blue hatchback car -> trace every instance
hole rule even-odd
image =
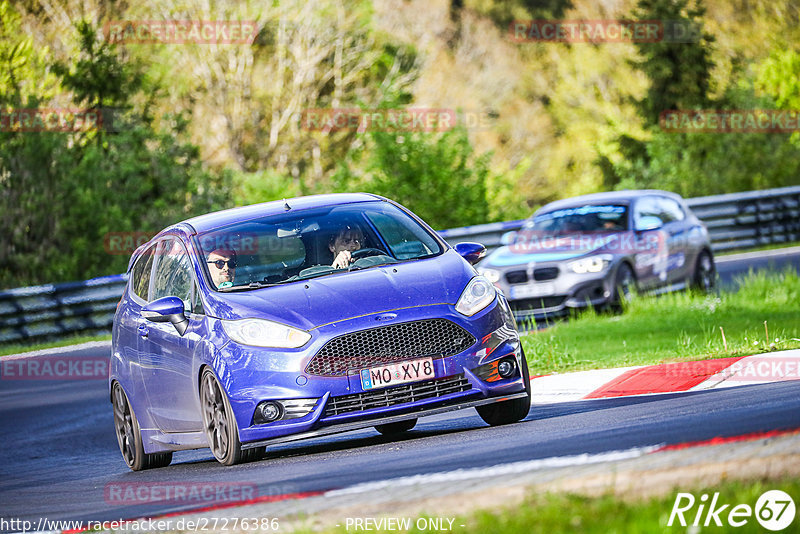
[[[124,460],[133,471],[169,465],[173,451],[209,447],[217,460],[227,466],[261,457],[267,445],[368,427],[387,435],[410,430],[420,416],[473,407],[490,426],[515,422],[525,417],[530,409],[530,383],[526,361],[509,306],[502,294],[472,267],[486,252],[482,244],[461,243],[452,248],[412,212],[387,199],[366,193],[306,197],[237,208],[197,217],[166,228],[134,253],[129,264],[129,282],[115,314],[109,387],[118,441]]]

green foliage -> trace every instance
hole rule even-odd
[[[194,214],[220,207],[226,202],[229,188],[227,173],[212,176],[202,169],[197,148],[179,140],[187,122],[176,116],[171,132],[160,132],[132,110],[115,116],[113,132],[102,129],[87,132],[1,131],[0,136],[0,211],[4,230],[0,243],[0,287],[82,279],[125,271],[128,255],[109,254],[104,245],[107,233],[132,232],[153,232]],[[78,25],[81,53],[75,65],[63,65],[55,69],[63,76],[62,86],[72,90],[78,102],[92,106],[110,104],[130,110],[141,74],[119,60],[113,49],[97,43],[94,30],[84,21]],[[46,102],[32,95],[25,104],[27,108],[38,108]],[[21,65],[35,65],[25,60]]]
[[[800,173],[800,146],[793,142],[788,134],[774,133],[674,133],[655,131],[648,142],[642,144],[645,153],[624,160],[614,167],[614,172],[619,178],[616,189],[651,188],[670,190],[687,197],[771,188],[797,184]],[[764,109],[775,108],[774,104],[765,98],[756,98],[751,88],[742,87],[730,90],[724,98],[733,109]]]
[[[800,109],[800,52],[792,49],[773,49],[769,57],[764,61],[760,67],[756,83],[757,88],[772,96],[779,107],[783,109],[796,110]]]
[[[676,23],[695,28],[698,38],[695,42],[671,42],[667,39],[652,43],[637,42],[636,47],[641,58],[632,63],[646,74],[650,82],[646,97],[638,102],[640,113],[649,125],[657,125],[659,114],[668,110],[704,108],[710,103],[708,95],[710,89],[711,73],[714,66],[711,56],[711,46],[715,38],[703,30],[703,18],[705,11],[701,0],[697,0],[694,6],[689,6],[689,0],[639,0],[632,17],[635,20],[658,20],[670,24]]]
[[[474,10],[489,17],[501,30],[508,31],[511,23],[515,20],[528,20],[559,19],[564,17],[565,12],[573,7],[573,0],[451,0],[451,6],[463,6]]]
[[[790,108],[800,103],[796,98],[800,60],[792,51],[776,50],[757,68],[758,76],[754,79],[748,70],[738,69],[718,99],[710,98],[713,38],[703,30],[704,9],[700,3],[691,8],[686,0],[640,0],[635,16],[643,19],[678,20],[694,25],[702,39],[691,43],[642,43],[636,45],[643,59],[634,63],[648,78],[650,86],[646,97],[638,102],[640,113],[649,127],[648,135],[642,138],[626,135],[619,136],[616,146],[599,155],[596,163],[603,173],[605,186],[620,189],[653,188],[670,190],[685,196],[698,196],[793,185],[800,171],[800,153],[788,134],[771,134],[728,132],[708,133],[669,133],[658,128],[658,114],[667,110],[718,109],[769,109],[778,106]]]
[[[233,185],[233,204],[238,205],[246,205],[299,196],[303,195],[298,180],[269,170],[249,173],[243,172],[234,172],[232,177]]]
[[[487,191],[488,163],[490,154],[473,157],[474,150],[471,145],[466,131],[462,126],[440,134],[417,132],[406,133],[370,132],[368,149],[353,152],[349,159],[357,161],[365,157],[366,178],[361,176],[361,188],[373,193],[391,198],[406,206],[435,228],[443,229],[486,222],[488,215]],[[335,183],[349,183],[360,179],[346,166],[341,166],[335,177]]]
[[[55,77],[45,70],[45,62],[49,51],[45,48],[38,48],[34,47],[32,38],[24,35],[21,18],[7,0],[0,0],[0,105],[10,105],[19,106],[27,103],[30,98],[36,96],[47,98],[53,96]]]
[[[62,62],[55,62],[52,67],[54,72],[61,77],[63,87],[71,92],[76,103],[93,108],[104,106],[117,106],[125,104],[141,87],[143,75],[137,68],[120,61],[112,46],[98,38],[98,33],[88,21],[82,19],[76,25],[80,50],[80,57],[70,65]]]

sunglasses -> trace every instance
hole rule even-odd
[[[235,269],[237,265],[236,260],[230,259],[232,260],[221,260],[209,261],[206,263],[214,264],[217,269],[223,269],[226,263],[230,269]]]

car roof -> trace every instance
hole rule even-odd
[[[386,200],[381,196],[365,193],[344,193],[334,194],[316,195],[292,198],[233,208],[202,215],[188,219],[178,224],[189,224],[197,233],[201,233],[242,221],[278,214],[283,214],[289,211],[300,210],[371,201]]]
[[[622,191],[614,191],[589,194],[560,200],[549,203],[537,210],[537,213],[544,213],[552,210],[587,205],[614,202],[618,202],[629,203],[634,200],[645,196],[654,195],[666,196],[682,202],[682,197],[674,193],[661,190],[624,190]]]

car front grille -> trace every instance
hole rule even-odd
[[[552,296],[546,297],[524,299],[508,301],[510,306],[514,312],[518,312],[534,310],[538,310],[560,306],[565,301],[566,297],[564,296]]]
[[[325,344],[306,366],[306,373],[319,376],[346,376],[350,370],[357,370],[424,357],[440,358],[454,355],[464,351],[476,342],[475,338],[463,328],[448,320],[439,318],[408,322],[349,333],[332,339]]]
[[[452,377],[435,379],[355,394],[334,397],[330,397],[322,418],[347,413],[416,402],[420,400],[440,397],[450,394],[468,391],[473,388],[464,375],[460,374]]]
[[[533,280],[538,281],[545,281],[552,280],[558,277],[559,273],[559,267],[540,267],[533,270]],[[527,271],[523,270],[508,271],[505,276],[508,283],[511,284],[521,284],[529,281],[529,277]]]
[[[509,284],[517,284],[524,283],[528,281],[528,276],[526,271],[522,270],[518,270],[516,271],[510,271],[505,275],[507,280]]]
[[[543,281],[552,280],[558,277],[559,271],[558,267],[544,267],[535,269],[533,274],[536,281]]]

